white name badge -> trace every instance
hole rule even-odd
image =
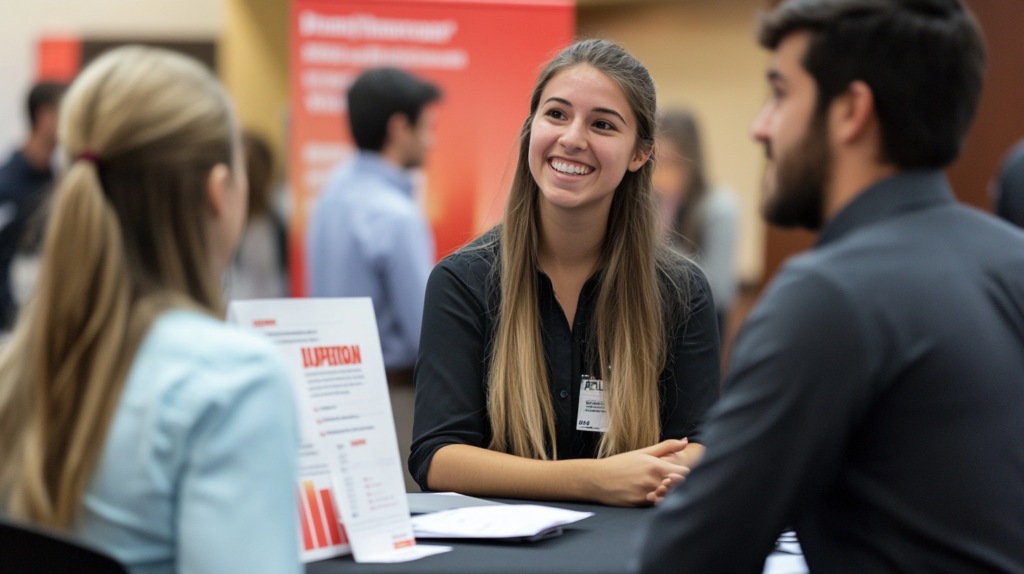
[[[603,381],[586,376],[582,376],[576,430],[599,432],[606,432],[608,428],[608,420],[603,387]]]

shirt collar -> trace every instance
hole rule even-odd
[[[357,172],[373,174],[383,179],[394,187],[400,190],[409,197],[413,197],[414,185],[412,179],[406,171],[401,169],[385,159],[378,153],[359,149],[354,160]]]
[[[898,173],[875,183],[855,198],[824,226],[817,242],[819,247],[836,240],[860,228],[899,214],[920,210],[937,205],[956,202],[953,192],[942,170],[912,170]]]

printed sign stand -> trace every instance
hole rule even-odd
[[[307,562],[345,554],[350,550],[358,562],[402,562],[446,551],[451,547],[417,545],[413,535],[381,350],[372,304],[369,298],[335,299],[331,298],[234,301],[229,306],[228,321],[271,338],[281,350],[292,374],[302,428],[302,441],[298,497],[302,559]]]

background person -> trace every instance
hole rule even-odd
[[[1024,140],[1021,140],[1007,155],[1003,162],[999,177],[995,185],[995,200],[994,211],[997,216],[1019,227],[1024,228]]]
[[[532,94],[529,115],[521,132],[518,162],[501,225],[437,265],[428,284],[418,364],[414,441],[409,467],[421,486],[433,490],[534,499],[587,500],[622,506],[655,503],[671,484],[683,478],[702,451],[697,430],[707,408],[717,399],[719,379],[719,341],[713,304],[706,280],[699,269],[655,239],[655,205],[651,180],[655,122],[655,87],[646,68],[616,44],[593,39],[568,47],[545,67]]]
[[[10,275],[11,262],[21,245],[27,224],[53,184],[51,162],[57,142],[58,107],[66,86],[56,83],[39,83],[32,88],[27,99],[27,111],[31,130],[28,139],[21,148],[15,151],[0,169],[0,330],[9,330],[13,325],[17,312],[17,305],[12,294]]]
[[[653,175],[654,187],[658,194],[659,228],[672,245],[682,253],[695,259],[707,276],[714,299],[720,335],[725,331],[725,319],[737,296],[738,288],[735,272],[735,256],[739,206],[734,196],[724,189],[713,187],[708,183],[700,134],[695,116],[687,110],[670,110],[659,117],[656,143],[658,160]]]
[[[19,242],[9,265],[8,278],[10,294],[16,308],[15,316],[25,307],[33,295],[40,268],[44,237],[53,201],[52,187],[43,191],[42,195],[33,207],[24,224]]]
[[[208,71],[190,59],[161,50],[127,47],[107,52],[84,70],[70,89],[61,108],[60,141],[69,165],[56,191],[37,289],[0,358],[0,511],[12,518],[65,530],[141,573],[243,572],[276,574],[300,572],[295,503],[298,427],[288,371],[270,342],[221,323],[220,276],[229,265],[245,219],[247,192],[237,128],[227,96]]]
[[[439,89],[401,70],[388,68],[366,71],[351,85],[347,97],[351,131],[358,149],[357,156],[334,171],[317,204],[307,235],[308,265],[312,297],[371,297],[374,307],[389,383],[410,383],[420,339],[424,291],[435,257],[433,232],[413,196],[414,184],[407,170],[421,166],[426,152],[432,145],[435,113],[430,104],[440,99]]]
[[[706,455],[684,484],[667,496],[644,533],[640,554],[643,572],[759,572],[784,526],[795,527],[811,572],[1024,572],[1024,473],[1024,242],[1024,233],[957,202],[942,170],[957,158],[977,106],[985,60],[981,31],[959,0],[790,0],[763,18],[759,42],[773,53],[767,76],[772,95],[751,128],[769,158],[763,212],[769,223],[822,230],[814,250],[789,262],[769,287],[739,335],[722,399],[714,409],[705,431]]]
[[[286,297],[286,228],[274,206],[274,156],[268,143],[259,135],[248,131],[243,133],[242,140],[249,191],[248,209],[244,233],[230,271],[226,299],[262,299]]]

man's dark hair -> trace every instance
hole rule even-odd
[[[349,119],[354,140],[357,146],[361,149],[380,152],[385,142],[387,123],[391,116],[397,113],[406,115],[412,125],[416,124],[422,111],[425,106],[441,97],[441,92],[435,85],[422,81],[403,71],[392,68],[381,68],[367,71],[358,77],[351,86],[347,94]]]
[[[790,0],[761,18],[759,34],[760,45],[773,50],[791,33],[805,31],[812,33],[802,65],[816,81],[818,92],[817,111],[824,114],[835,97],[845,92],[853,81],[861,80],[871,88],[882,134],[882,159],[903,168],[936,168],[948,165],[959,155],[966,132],[975,113],[984,75],[985,53],[981,31],[972,14],[959,0]]]
[[[56,109],[59,105],[62,97],[67,87],[65,84],[53,82],[43,82],[35,85],[30,91],[27,100],[27,110],[31,128],[34,130],[37,124],[39,111],[43,108],[51,108]]]

